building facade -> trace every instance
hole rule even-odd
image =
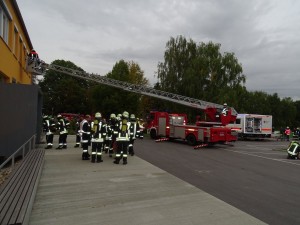
[[[0,83],[32,84],[32,74],[27,72],[26,71],[26,57],[30,51],[33,47],[20,11],[18,6],[16,0],[0,0]]]
[[[39,143],[42,130],[42,110],[43,98],[42,93],[38,85],[34,85],[31,73],[26,72],[26,57],[33,47],[31,42],[16,0],[0,0],[0,124],[5,128],[0,135],[0,164],[13,154],[30,139],[34,135],[38,138],[35,140]]]

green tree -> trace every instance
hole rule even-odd
[[[92,83],[83,79],[77,78],[71,76],[51,70],[47,70],[45,74],[44,78],[39,84],[43,93],[43,113],[56,115],[63,112],[76,113],[87,113],[90,111],[89,106],[88,94],[88,90]],[[78,70],[82,71],[84,70],[78,67],[73,63],[69,61],[60,60],[56,60],[51,63],[53,64],[69,68]]]
[[[295,127],[300,127],[300,101],[298,100],[299,101],[295,101],[294,103],[296,110],[297,113],[296,114],[295,121],[293,123]]]
[[[231,99],[235,97],[232,101],[238,102],[237,94],[235,93],[236,89],[243,90],[246,79],[243,73],[242,67],[233,53],[227,53],[221,54],[220,49],[221,45],[212,43],[213,42],[196,44],[193,40],[187,40],[182,36],[178,36],[176,39],[172,38],[167,42],[164,57],[164,62],[160,62],[158,65],[158,78],[160,83],[160,87],[162,90],[216,103],[230,102]]]
[[[93,111],[101,111],[108,118],[111,113],[119,114],[126,110],[130,113],[133,113],[137,115],[141,115],[143,109],[141,106],[141,102],[142,96],[134,93],[116,88],[106,86],[102,85],[98,85],[91,90],[91,97],[92,107]],[[143,85],[148,85],[148,80],[144,77],[144,73],[138,64],[134,62],[126,62],[123,60],[121,60],[115,64],[111,72],[107,74],[107,77],[113,79],[122,81],[134,84]]]
[[[273,117],[273,127],[277,128],[278,129],[283,125],[281,121],[282,109],[281,104],[281,100],[278,95],[279,94],[275,93],[271,95],[268,95],[267,98],[268,104],[270,108],[269,115],[272,115]]]
[[[272,115],[273,119],[273,126],[277,129],[283,128],[287,126],[295,127],[297,115],[297,108],[294,102],[289,98],[280,99],[277,93],[271,95],[261,91],[255,91],[249,92],[243,98],[243,95],[240,95],[240,102],[244,102],[242,107],[242,111],[240,108],[237,109],[239,113],[261,114],[266,115]]]
[[[288,97],[281,100],[280,108],[280,112],[279,119],[280,117],[279,125],[283,127],[284,127],[288,126],[293,128],[295,127],[294,122],[296,117],[297,111],[296,107],[292,99]]]

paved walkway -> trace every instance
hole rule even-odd
[[[67,150],[46,150],[45,162],[35,201],[33,207],[30,219],[30,225],[93,225],[121,225],[192,225],[199,224],[212,225],[225,224],[232,225],[265,224],[253,217],[185,182],[141,159],[136,156],[130,157],[127,165],[115,165],[112,158],[104,154],[104,162],[95,164],[81,160],[81,149],[71,148],[74,144],[74,136],[68,137],[70,143]],[[142,141],[136,141],[136,148],[142,147]]]

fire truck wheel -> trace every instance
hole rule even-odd
[[[157,130],[152,129],[150,132],[150,136],[152,139],[156,139],[157,138],[156,131]]]
[[[188,144],[193,146],[197,144],[196,138],[193,134],[189,134],[186,138]]]

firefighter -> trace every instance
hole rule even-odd
[[[106,123],[106,130],[107,132],[106,137],[104,141],[104,149],[105,153],[109,153],[109,156],[112,157],[112,155],[110,153],[110,148],[112,140],[113,132],[112,128],[111,127],[111,119],[109,119]]]
[[[112,156],[116,149],[115,150],[116,143],[116,139],[118,135],[118,130],[119,124],[115,114],[113,112],[110,116],[110,118],[108,123],[110,128],[111,136],[111,140],[109,148],[109,157],[113,157]]]
[[[224,103],[223,106],[222,112],[221,112],[223,116],[227,116],[228,112],[228,110],[227,103]]]
[[[117,151],[114,163],[118,165],[121,159],[122,157],[123,159],[123,164],[126,165],[127,163],[127,155],[129,139],[129,132],[128,121],[129,113],[126,111],[124,111],[121,118],[120,123],[119,121],[118,135],[116,139],[117,145]]]
[[[299,127],[297,127],[295,133],[296,136],[299,141],[300,139],[300,131]]]
[[[69,121],[63,118],[62,115],[58,114],[57,117],[57,129],[59,132],[59,146],[55,149],[66,149],[67,147],[67,139],[68,131],[67,129],[70,124]]]
[[[140,139],[143,139],[144,126],[143,125],[143,119],[141,119],[137,118],[137,123],[138,127],[136,133],[136,137]]]
[[[122,118],[122,114],[117,114],[116,118],[118,122],[120,122]]]
[[[91,161],[92,163],[99,162],[97,163],[103,162],[102,157],[102,151],[104,143],[105,137],[106,139],[107,131],[106,124],[102,118],[102,116],[100,112],[97,112],[95,115],[95,120],[93,121],[92,134],[92,156]]]
[[[290,126],[287,126],[284,132],[285,136],[286,136],[286,140],[289,141],[289,136],[290,138],[291,131],[289,127]]]
[[[139,129],[139,125],[138,122],[137,122],[134,114],[131,114],[130,117],[129,124],[128,122],[129,130],[129,139],[128,152],[132,157],[134,154],[134,142],[136,138],[137,132],[137,131],[141,130]]]
[[[43,129],[46,134],[46,138],[47,146],[46,145],[45,149],[51,149],[53,146],[53,141],[54,133],[56,129],[55,128],[55,123],[53,119],[49,116],[45,115],[43,118]]]
[[[287,159],[293,158],[296,159],[300,159],[299,156],[300,149],[300,145],[299,142],[295,141],[291,141],[287,149],[287,153],[288,153]]]
[[[80,124],[83,119],[84,118],[80,117],[79,118],[78,117],[75,125],[76,127],[76,143],[74,147],[76,148],[80,146],[81,139],[80,130]]]
[[[39,66],[41,62],[40,61],[38,54],[33,48],[28,55],[30,61],[30,65],[32,62],[34,66],[35,67]]]
[[[81,121],[80,126],[81,141],[81,145],[83,150],[82,155],[82,160],[89,160],[90,154],[89,156],[88,149],[89,143],[91,136],[91,126],[90,121],[91,123],[91,117],[90,115],[86,115],[84,119]]]
[[[32,49],[29,54],[28,56],[32,59],[32,60],[37,59],[39,58],[38,53],[33,49]]]

